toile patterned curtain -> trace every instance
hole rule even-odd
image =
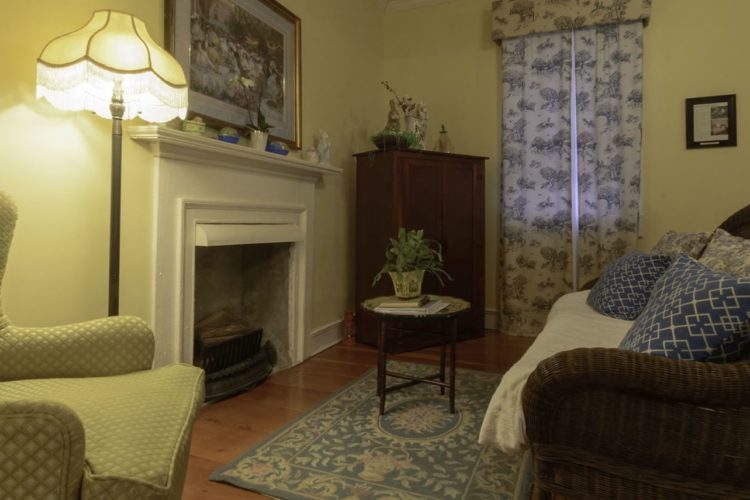
[[[501,330],[512,334],[534,335],[543,328],[550,305],[558,298],[598,276],[612,260],[635,247],[640,193],[640,182],[642,22],[606,25],[571,31],[529,35],[503,40],[503,129],[501,254],[499,269],[499,302]],[[578,153],[571,158],[571,149]]]
[[[642,22],[632,22],[623,24],[601,26],[574,31],[575,58],[577,150],[578,154],[578,218],[579,232],[578,255],[578,283],[582,285],[601,275],[607,264],[636,247],[640,194],[641,117],[642,87]]]
[[[552,302],[571,287],[571,190],[570,120],[571,40],[569,32],[527,36],[504,41],[503,46],[502,201],[501,285],[501,328],[504,332],[529,335],[540,331]]]

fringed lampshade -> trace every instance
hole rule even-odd
[[[95,12],[89,22],[77,31],[56,38],[47,44],[37,61],[37,98],[44,97],[57,108],[73,111],[90,110],[104,118],[111,118],[110,106],[116,81],[121,83],[125,108],[123,119],[130,119],[138,116],[148,122],[164,122],[178,116],[183,119],[187,113],[188,91],[185,77],[182,67],[170,54],[156,44],[150,36],[143,21],[131,15],[115,11],[104,10]]]

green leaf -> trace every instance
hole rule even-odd
[[[396,238],[389,238],[389,244],[386,248],[385,257],[385,262],[373,279],[372,286],[377,283],[382,275],[391,272],[401,273],[418,270],[423,270],[434,275],[443,286],[444,284],[443,278],[453,280],[443,268],[442,247],[437,241],[425,238],[423,229],[408,230],[400,227]]]

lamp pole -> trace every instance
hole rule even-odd
[[[110,106],[112,119],[111,184],[110,219],[109,272],[108,316],[117,316],[119,312],[119,282],[120,260],[120,223],[121,201],[121,168],[122,146],[122,120],[125,110],[121,80],[117,79],[114,83],[112,99]]]

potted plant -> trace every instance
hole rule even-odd
[[[443,278],[453,280],[443,268],[442,247],[438,242],[424,237],[424,230],[408,230],[400,227],[397,238],[390,238],[385,254],[386,260],[379,272],[374,276],[372,284],[374,286],[383,274],[388,273],[393,281],[395,295],[400,298],[413,298],[421,295],[422,280],[425,272],[431,273],[444,285]]]
[[[266,147],[268,139],[268,132],[273,126],[267,122],[265,115],[262,112],[261,107],[264,88],[264,84],[257,85],[255,80],[242,76],[229,79],[230,84],[237,85],[242,89],[247,108],[249,121],[247,125],[250,129],[250,145],[252,149],[264,151]],[[255,111],[256,123],[252,123],[253,108]]]
[[[250,124],[251,132],[250,138],[251,148],[258,150],[265,150],[267,145],[268,137],[268,132],[272,127],[267,121],[261,110],[260,103],[259,103],[257,111],[257,125]]]

